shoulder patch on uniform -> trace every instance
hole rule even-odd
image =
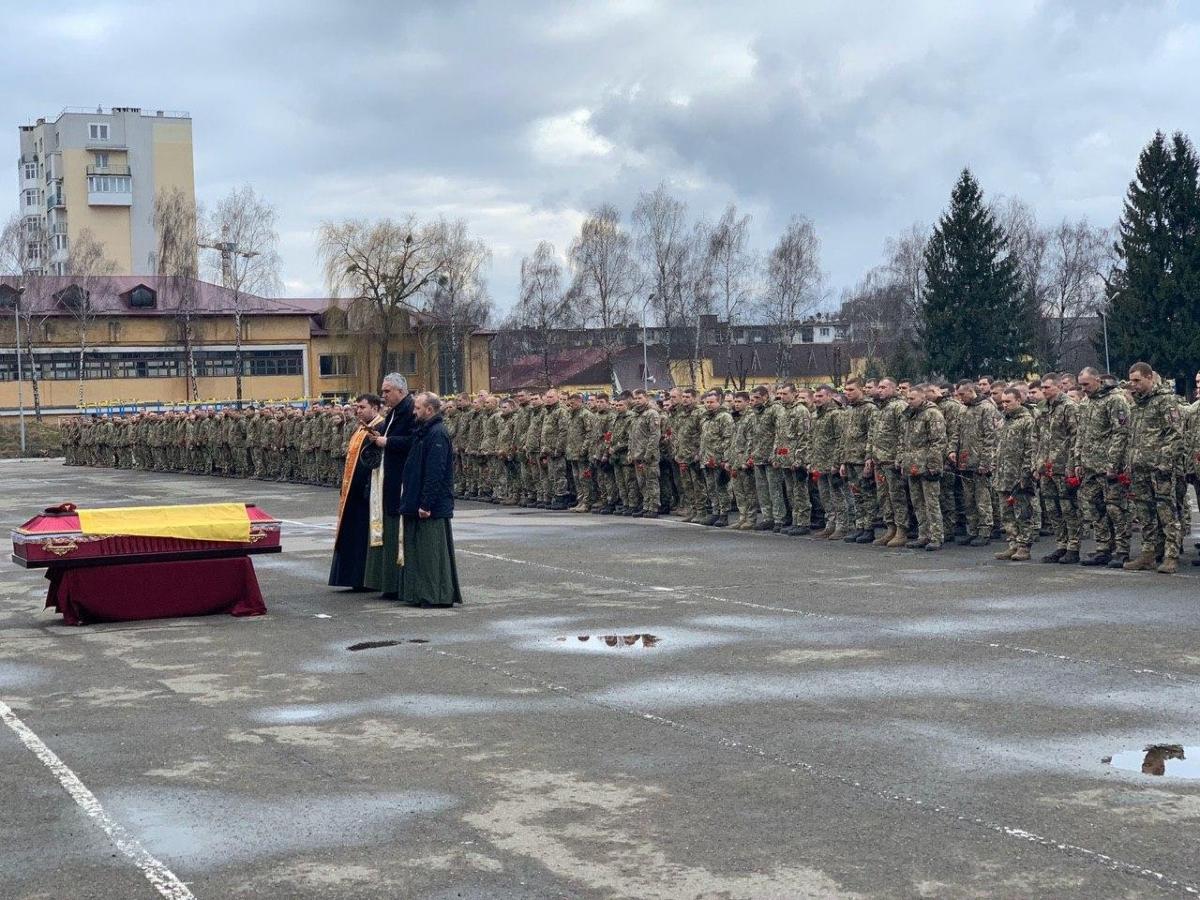
[[[1176,424],[1180,421],[1181,417],[1178,407],[1174,407],[1169,410],[1168,415],[1171,422]]]
[[[1127,426],[1128,422],[1128,416],[1127,412],[1123,411],[1118,411],[1116,417],[1119,424],[1123,427]]]

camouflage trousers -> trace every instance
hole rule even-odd
[[[791,524],[795,526],[810,527],[812,520],[812,508],[809,493],[809,481],[806,469],[786,468],[781,470],[782,474],[782,484],[791,513]]]
[[[917,476],[908,476],[908,485],[912,506],[917,520],[918,532],[918,539],[938,544],[944,543],[945,538],[941,505],[941,493],[942,481],[939,473],[933,477]]]
[[[617,463],[615,469],[622,506],[629,510],[641,509],[641,496],[635,468],[631,463]]]
[[[879,500],[881,516],[885,526],[893,526],[901,532],[907,532],[909,525],[909,507],[906,477],[902,475],[896,467],[889,464],[877,463],[875,472],[876,494]]]
[[[1054,533],[1057,549],[1079,552],[1081,523],[1078,502],[1078,490],[1068,485],[1066,475],[1048,475],[1044,474],[1040,477],[1039,486],[1045,512],[1044,525]]]
[[[525,454],[520,460],[521,480],[521,497],[527,503],[537,502],[538,497],[538,488],[539,482],[537,461]]]
[[[990,483],[991,476],[974,471],[963,470],[958,473],[963,496],[967,532],[970,537],[990,538],[993,527],[993,494]]]
[[[759,511],[759,507],[755,485],[754,469],[733,469],[730,473],[730,484],[739,512],[739,520],[753,521]]]
[[[954,535],[957,522],[959,487],[957,472],[944,469],[941,476],[940,504],[944,535]]]
[[[783,524],[775,520],[776,509],[774,499],[782,490],[781,483],[781,477],[778,470],[766,465],[755,465],[754,470],[754,480],[758,503],[761,513],[762,521],[773,524]],[[772,480],[775,480],[775,491],[772,491]]]
[[[854,514],[850,495],[842,478],[837,474],[822,473],[818,479],[818,487],[821,503],[825,511],[827,528],[845,532],[853,528]]]
[[[596,489],[595,474],[588,460],[584,459],[569,460],[577,501],[590,506],[594,501],[596,496]]]
[[[614,466],[609,462],[594,460],[592,464],[592,469],[596,496],[595,505],[602,507],[614,507],[620,504],[620,499]]]
[[[856,463],[846,463],[846,483],[855,503],[855,527],[859,530],[873,530],[879,518],[879,505],[874,477],[864,475],[865,465]]]
[[[705,476],[699,466],[688,462],[676,460],[672,477],[677,481],[678,487],[679,504],[697,515],[706,505],[706,497]]]
[[[567,497],[569,493],[568,472],[567,462],[564,457],[546,457],[545,465],[541,467],[544,494],[548,501],[552,502]]]
[[[1019,487],[1003,498],[1003,520],[1006,537],[1011,547],[1031,547],[1036,538],[1038,530],[1035,515],[1035,508],[1038,503],[1038,497],[1031,488]]]
[[[660,484],[660,468],[656,460],[644,463],[640,462],[635,465],[636,480],[642,501],[642,508],[644,512],[658,513],[661,505]]]
[[[1178,558],[1181,544],[1181,527],[1176,492],[1176,478],[1173,472],[1140,467],[1136,467],[1132,472],[1130,489],[1132,506],[1142,525],[1141,546],[1144,553],[1152,550],[1166,558]]]
[[[705,489],[705,495],[700,508],[709,515],[723,518],[728,516],[730,508],[726,474],[722,469],[714,467],[702,469],[702,473]]]
[[[792,506],[795,484],[794,471],[789,468],[770,466],[767,470],[767,482],[771,503],[771,517],[776,525],[786,527],[792,525]],[[789,490],[788,475],[792,476]]]
[[[1126,506],[1123,486],[1115,480],[1109,481],[1103,472],[1085,472],[1078,493],[1079,505],[1085,521],[1092,530],[1099,552],[1115,553],[1128,556],[1130,547],[1130,520]]]

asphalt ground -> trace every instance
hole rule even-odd
[[[707,529],[671,520],[644,521],[460,504],[454,525],[466,605],[452,611],[418,610],[325,587],[337,494],[328,489],[185,476],[65,468],[55,461],[0,462],[2,523],[16,526],[50,502],[105,505],[251,500],[285,521],[283,554],[255,559],[270,615],[250,620],[222,616],[68,628],[43,609],[43,573],[9,566],[0,582],[0,700],[12,710],[0,732],[0,895],[5,898],[300,897],[1137,897],[1200,891],[1200,781],[1119,771],[1101,758],[1161,741],[1200,746],[1200,569],[1173,576],[993,561],[990,550],[955,548],[936,554]],[[401,644],[354,652],[349,645],[385,639]]]

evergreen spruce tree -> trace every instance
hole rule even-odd
[[[1016,261],[1010,256],[1004,231],[984,204],[981,190],[968,168],[963,170],[952,192],[950,208],[936,225],[925,252],[925,286],[922,308],[924,346],[929,371],[950,378],[968,377],[983,372],[1012,376],[1024,374],[1031,342],[1031,324],[1026,313]]]
[[[1200,359],[1200,169],[1194,148],[1185,136],[1177,132],[1170,141],[1159,131],[1140,154],[1134,180],[1129,184],[1115,249],[1119,261],[1107,284],[1109,346],[1112,364],[1117,374],[1123,374],[1134,361],[1146,360],[1167,378],[1187,381]]]

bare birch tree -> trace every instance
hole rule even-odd
[[[117,264],[106,256],[103,245],[88,228],[83,228],[71,241],[65,272],[71,283],[62,290],[63,305],[70,312],[76,332],[78,348],[78,392],[77,405],[82,409],[85,398],[86,359],[89,333],[97,319],[104,311],[110,298],[116,295],[110,278],[117,272]]]
[[[777,376],[781,378],[790,374],[791,346],[795,341],[800,319],[815,309],[819,302],[823,276],[820,266],[820,241],[812,222],[805,217],[794,217],[767,258],[766,267],[766,288],[763,295],[762,306],[763,318],[775,334],[777,349],[776,362]]]
[[[264,198],[260,197],[249,184],[232,191],[218,202],[210,214],[203,219],[200,246],[206,251],[202,260],[206,274],[230,291],[235,330],[235,397],[239,408],[243,397],[243,351],[244,313],[258,308],[260,297],[276,296],[281,288],[276,209]]]
[[[1084,219],[1072,223],[1065,219],[1048,234],[1046,290],[1043,304],[1040,354],[1047,369],[1060,369],[1068,346],[1082,340],[1079,330],[1082,319],[1095,315],[1105,298],[1103,274],[1110,235],[1106,229],[1093,227]]]
[[[609,384],[615,383],[614,358],[621,346],[624,328],[632,317],[634,303],[643,283],[632,236],[621,226],[619,212],[611,205],[603,204],[591,212],[581,225],[579,234],[571,243],[568,254],[572,275],[570,297],[585,326],[599,331],[599,345],[603,349]]]
[[[350,220],[322,225],[318,231],[318,254],[322,262],[326,283],[332,297],[345,299],[345,307],[331,310],[353,334],[371,335],[378,353],[377,374],[380,381],[389,371],[389,352],[394,343],[411,328],[414,316],[421,314],[424,300],[449,270],[448,246],[441,223],[422,223],[411,213],[402,220],[384,219],[376,221]]]
[[[756,261],[749,249],[750,216],[739,216],[736,206],[731,202],[709,233],[706,254],[714,308],[725,323],[725,327],[718,331],[718,343],[723,343],[726,357],[726,377],[725,386],[729,386],[733,367],[733,331],[742,318],[750,302],[753,290]]]
[[[563,288],[563,268],[552,244],[544,241],[538,244],[533,254],[522,259],[520,270],[520,297],[510,317],[510,326],[524,330],[533,340],[533,349],[541,358],[542,379],[546,386],[553,386],[553,359],[555,347],[555,332],[571,324],[572,313],[568,295]]]
[[[672,336],[682,323],[681,301],[689,235],[686,219],[686,204],[672,196],[663,182],[653,192],[641,194],[632,214],[637,247],[651,292],[650,302],[657,313],[660,324],[666,329],[668,358],[672,357]]]
[[[37,365],[35,352],[49,311],[49,283],[42,272],[49,250],[49,238],[39,218],[14,214],[5,224],[0,234],[0,271],[20,276],[17,283],[25,290],[15,299],[14,320],[14,346],[18,328],[21,335],[21,348],[24,358],[22,374],[30,378],[32,403],[36,422],[42,422],[42,411],[40,391],[40,371]]]
[[[457,393],[464,389],[463,361],[470,334],[486,324],[494,309],[484,275],[491,258],[490,248],[481,240],[472,238],[465,220],[441,221],[438,226],[442,248],[440,253],[446,262],[444,270],[423,295],[422,316],[417,329],[419,343],[428,358],[435,349],[440,380],[439,391],[444,394]]]
[[[200,212],[191,198],[178,187],[159,192],[155,199],[152,222],[156,235],[155,267],[158,274],[166,278],[163,288],[176,321],[180,341],[184,348],[187,395],[192,402],[198,401],[197,367],[195,362],[198,262],[198,227]]]

